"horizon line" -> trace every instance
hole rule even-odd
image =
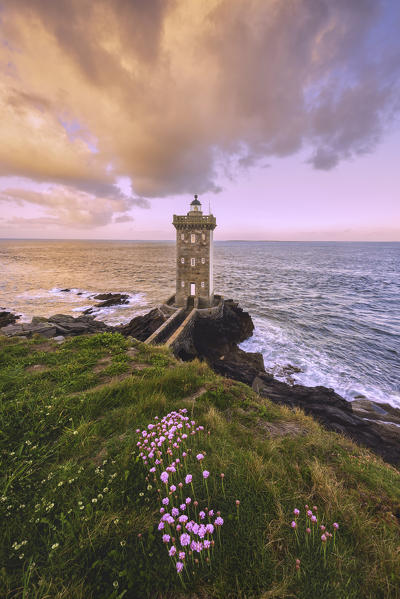
[[[221,243],[225,242],[236,243],[400,243],[400,240],[392,239],[394,240],[342,240],[320,239],[297,240],[295,239],[227,239],[223,240],[214,240],[214,243]],[[132,239],[110,238],[46,238],[24,237],[0,237],[0,241],[80,241],[97,242],[101,241],[122,242],[168,242],[175,243],[175,239]]]

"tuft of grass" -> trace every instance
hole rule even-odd
[[[256,395],[248,386],[216,376],[203,362],[177,362],[165,347],[153,347],[109,333],[69,339],[62,345],[38,338],[26,340],[0,338],[0,516],[3,526],[0,544],[0,596],[7,598],[107,599],[152,597],[273,598],[398,598],[400,585],[400,472],[338,434],[327,432],[301,411],[280,407]],[[208,487],[211,503],[220,509],[225,522],[221,532],[221,545],[210,570],[200,570],[183,589],[156,529],[159,520],[157,492],[159,481],[149,478],[138,455],[136,429],[173,410],[183,408],[211,433],[203,436],[198,449],[206,454],[205,465],[210,472]],[[334,520],[340,524],[334,547],[329,548],[325,562],[320,544],[298,543],[290,525],[295,507],[301,510],[298,534],[304,541],[304,504],[317,505],[320,515],[330,530]],[[206,501],[203,485],[195,488],[199,502]],[[296,572],[296,558],[302,563]]]

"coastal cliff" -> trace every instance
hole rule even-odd
[[[349,402],[339,395],[332,389],[321,386],[309,387],[281,382],[265,371],[262,354],[243,351],[237,346],[252,335],[254,327],[250,314],[246,312],[234,300],[225,300],[220,318],[196,318],[189,332],[190,340],[186,335],[184,349],[179,344],[173,347],[174,354],[181,359],[188,360],[198,358],[207,362],[215,372],[224,376],[244,383],[250,386],[260,395],[278,404],[300,409],[312,416],[328,430],[344,434],[353,440],[371,449],[391,464],[400,464],[400,411],[388,405],[382,405],[371,401]],[[160,310],[154,310],[148,314],[134,318],[131,322],[120,329],[123,334],[132,334],[144,342],[149,332],[155,330],[161,319]]]
[[[216,373],[248,385],[260,395],[278,404],[300,409],[312,416],[328,430],[341,433],[364,446],[369,448],[392,464],[400,464],[400,410],[367,400],[348,402],[332,389],[321,386],[313,387],[286,383],[278,380],[265,370],[262,354],[243,351],[238,345],[252,335],[254,326],[251,316],[232,300],[225,300],[217,316],[208,315],[207,311],[200,311],[202,317],[194,318],[184,337],[184,343],[176,342],[171,348],[175,356],[186,361],[198,358],[207,362]],[[111,327],[89,315],[83,315],[75,318],[65,315],[56,315],[48,318],[34,317],[31,323],[17,323],[17,316],[10,313],[3,313],[3,325],[0,321],[0,332],[9,336],[30,336],[37,334],[62,342],[66,337],[104,332],[118,332],[125,336],[144,341],[157,331],[171,316],[171,307],[160,305],[147,313],[133,318],[129,323],[115,327]],[[112,294],[107,294],[106,301],[113,301]],[[118,297],[114,301],[124,301],[124,296]]]

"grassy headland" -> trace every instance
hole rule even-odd
[[[0,596],[7,598],[44,599],[96,599],[124,597],[241,598],[400,598],[400,472],[339,435],[327,432],[301,412],[279,407],[256,395],[249,387],[217,376],[203,362],[179,363],[165,349],[128,341],[116,333],[71,338],[61,345],[42,339],[0,339],[0,443],[1,469],[0,510],[2,526],[0,553]],[[211,564],[189,565],[183,573],[184,587],[157,528],[160,520],[159,476],[155,483],[139,456],[137,431],[174,410],[182,409],[210,434],[198,434],[188,441],[194,454],[201,450],[206,459],[200,464],[192,457],[193,491],[201,509],[209,503],[225,519],[212,552]],[[314,539],[304,531],[311,524],[304,514],[306,503],[331,533],[333,521],[340,524],[335,541],[321,542],[321,531],[314,525]],[[291,528],[294,508],[301,510],[296,529]],[[205,468],[210,472],[207,490],[200,472]]]

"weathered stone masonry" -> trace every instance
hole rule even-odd
[[[173,224],[177,230],[176,243],[176,286],[175,305],[185,307],[203,307],[212,306],[214,297],[213,282],[213,231],[216,226],[216,218],[212,215],[203,215],[200,203],[196,195],[191,204],[190,209],[186,216],[173,215]]]

